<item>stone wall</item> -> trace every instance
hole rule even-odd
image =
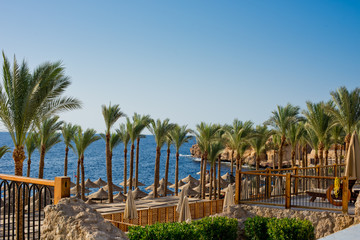
[[[285,209],[262,207],[251,205],[237,205],[231,207],[227,213],[222,213],[217,215],[230,217],[239,219],[239,239],[244,239],[244,221],[249,217],[260,216],[265,217],[288,218],[295,218],[304,219],[308,220],[312,222],[315,229],[316,238],[320,238],[331,234],[335,232],[339,231],[348,227],[355,223],[360,223],[360,217],[358,216],[356,217],[339,213],[330,212],[324,211],[312,211],[304,210],[304,211],[289,209]]]
[[[45,218],[41,227],[41,239],[46,240],[113,240],[117,240],[128,239],[124,233],[109,222],[105,221],[101,215],[82,201],[82,200],[74,198],[67,198],[65,199],[61,199],[57,205],[50,205],[45,208]]]

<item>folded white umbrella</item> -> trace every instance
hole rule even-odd
[[[185,196],[183,200],[179,214],[179,217],[178,221],[180,222],[185,221],[191,221],[192,217],[191,219],[191,213],[189,204],[188,200],[189,199]]]
[[[229,185],[229,186],[226,192],[224,200],[223,208],[223,212],[225,212],[230,209],[229,207],[233,205],[235,205],[234,196],[233,192],[232,185]]]
[[[180,195],[178,203],[176,208],[176,212],[177,212],[179,213],[181,209],[182,203],[185,196],[185,191],[183,191],[187,189],[182,189]]]
[[[134,219],[138,218],[136,206],[134,198],[131,190],[130,189],[127,195],[127,198],[125,206],[124,217],[126,219]]]
[[[279,178],[276,178],[275,183],[275,185],[272,191],[271,195],[276,195],[274,196],[278,195],[282,195],[282,191],[281,182]]]
[[[249,183],[247,179],[245,178],[246,179],[242,181],[241,186],[242,184],[241,189],[241,197],[242,201],[244,199],[248,199],[250,195],[249,192]]]
[[[349,177],[349,179],[353,179],[358,180],[360,179],[360,148],[359,139],[357,133],[354,131],[351,138],[347,153],[346,154],[346,161],[345,176]]]

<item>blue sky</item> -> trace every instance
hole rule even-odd
[[[315,102],[330,99],[329,92],[343,85],[351,89],[359,86],[360,66],[360,1],[275,1],[102,1],[0,1],[0,47],[10,59],[15,54],[18,60],[25,59],[32,68],[45,61],[62,60],[68,74],[73,81],[66,94],[81,99],[85,107],[81,110],[60,114],[63,120],[101,131],[105,128],[101,113],[101,104],[119,104],[126,114],[131,115],[135,112],[149,114],[154,118],[168,119],[179,124],[187,124],[192,128],[201,121],[216,123],[231,123],[234,118],[254,121],[257,125],[267,120],[277,105],[284,105],[289,102],[304,108],[307,100]]]

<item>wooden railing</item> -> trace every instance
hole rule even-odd
[[[35,178],[25,177],[12,175],[4,174],[0,174],[0,179],[10,181],[15,181],[15,182],[31,184],[42,185],[54,187],[54,204],[57,204],[61,198],[71,197],[70,196],[70,177],[64,177],[66,176],[59,177],[55,177],[55,179],[54,180],[50,180]]]
[[[241,203],[270,205],[283,206],[287,208],[295,207],[334,210],[338,210],[347,213],[348,211],[348,204],[351,194],[349,190],[349,181],[347,177],[339,177],[340,182],[342,182],[342,201],[338,201],[334,205],[332,189],[328,189],[333,186],[336,176],[325,176],[321,175],[321,167],[317,166],[315,176],[301,175],[299,169],[301,168],[281,169],[285,174],[274,173],[269,169],[262,171],[250,171],[246,172],[236,171],[235,201],[237,204]],[[243,190],[242,182],[246,180],[247,185]],[[314,202],[317,198],[325,199],[325,201]],[[274,191],[276,187],[277,182],[280,182],[278,190]]]
[[[176,206],[169,206],[165,207],[158,207],[138,210],[138,219],[128,220],[124,219],[124,212],[118,212],[107,214],[101,214],[105,219],[111,222],[115,226],[122,230],[122,231],[127,232],[129,226],[140,226],[151,225],[157,222],[165,223],[166,222],[178,222],[179,215],[176,211]],[[221,213],[223,209],[223,198],[218,200],[211,200],[189,203],[191,214],[192,219],[197,219],[212,215],[216,213]]]

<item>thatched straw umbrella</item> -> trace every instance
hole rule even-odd
[[[113,192],[118,192],[123,191],[123,188],[122,188],[118,186],[113,184]],[[102,188],[106,191],[108,191],[108,185],[107,185]]]
[[[108,197],[108,193],[102,188],[100,188],[97,192],[93,193],[88,196],[89,199],[98,200],[102,200],[100,201],[107,199]]]
[[[126,201],[127,197],[123,194],[120,192],[118,194],[114,195],[114,199],[113,197],[114,201],[116,201],[121,202]]]
[[[88,178],[85,182],[85,187],[88,188],[99,188],[101,187],[93,182]]]
[[[70,193],[73,195],[77,195],[78,194],[76,186],[75,186],[70,189]],[[91,191],[89,189],[85,188],[85,193],[90,193]],[[80,191],[81,193],[81,188]]]
[[[199,185],[199,180],[196,179],[190,175],[188,175],[188,176],[180,180],[186,183],[189,183],[187,182],[191,181],[195,183],[197,182]]]
[[[145,186],[145,184],[141,183],[143,182],[138,181],[138,186]],[[127,187],[129,182],[130,182],[130,178],[128,178],[127,181]],[[124,186],[124,181],[119,184],[119,185]],[[132,182],[134,182],[135,184],[136,180],[134,177]]]
[[[138,199],[142,198],[147,196],[147,194],[139,189],[140,188],[136,188],[132,193],[135,200]]]
[[[100,178],[98,180],[94,181],[94,183],[101,187],[105,186],[108,184]]]

